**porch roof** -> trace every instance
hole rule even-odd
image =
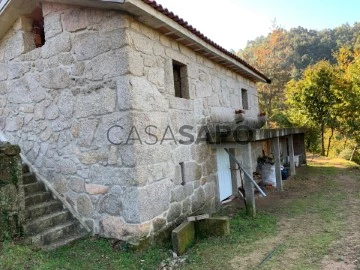
[[[302,128],[279,128],[277,129],[254,129],[252,130],[242,129],[238,131],[234,131],[229,134],[229,132],[221,132],[217,133],[213,132],[207,134],[207,139],[208,143],[213,145],[214,147],[218,146],[223,147],[231,145],[233,146],[237,144],[243,144],[247,142],[263,141],[278,137],[283,137],[296,134],[302,134],[306,132],[306,129]]]

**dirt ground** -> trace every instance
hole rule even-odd
[[[324,269],[328,270],[337,269],[351,269],[360,270],[360,170],[355,168],[349,168],[347,164],[342,161],[333,160],[324,158],[314,158],[310,163],[309,167],[297,168],[297,175],[284,182],[284,193],[268,189],[266,198],[257,198],[256,203],[258,210],[273,214],[278,217],[278,232],[275,236],[258,241],[252,244],[250,252],[236,256],[231,261],[232,269],[252,269],[256,268],[269,269]],[[228,208],[230,215],[242,202],[233,202]],[[261,265],[262,258],[266,258],[270,254],[267,260]],[[299,213],[293,214],[299,209],[303,209]]]

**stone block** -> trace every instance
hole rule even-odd
[[[201,239],[209,237],[217,236],[221,236],[228,235],[230,232],[229,218],[225,217],[218,217],[214,218],[210,218],[202,220],[196,221],[195,224],[196,237]]]
[[[54,13],[52,14],[50,14],[44,18],[44,26],[46,40],[62,32],[62,26],[61,21],[60,14]]]
[[[94,208],[92,203],[90,199],[87,195],[83,194],[78,197],[76,202],[77,206],[77,210],[79,214],[80,215],[84,217],[91,217],[94,211]]]
[[[14,62],[12,62],[8,64],[8,79],[14,79],[22,77],[25,73],[29,72],[29,71],[31,67],[30,63]],[[0,68],[0,74],[1,72],[1,66]],[[1,79],[1,74],[0,76],[0,81]]]
[[[192,198],[192,210],[195,211],[200,211],[203,206],[204,206],[205,202],[205,200],[206,196],[204,191],[203,188],[199,187],[200,188],[196,189]]]
[[[100,55],[94,58],[86,64],[84,73],[86,78],[90,80],[97,81],[107,78],[115,77],[126,74],[129,69],[128,52],[125,47],[120,50],[113,51]]]
[[[107,186],[95,184],[86,184],[85,187],[87,193],[93,195],[106,194],[109,189],[109,187]]]
[[[128,240],[132,238],[138,238],[146,236],[149,234],[151,227],[151,222],[139,224],[129,224],[125,222],[122,218],[111,216],[107,216],[101,220],[100,223],[106,237],[124,240]]]
[[[164,69],[160,68],[151,68],[150,70],[149,68],[148,77],[149,81],[156,85],[160,87],[162,87],[164,86],[165,76]]]
[[[76,8],[75,10],[74,8],[65,11],[62,17],[63,25],[65,30],[70,32],[74,32],[80,30],[85,29],[89,26],[90,22],[90,19],[85,9],[80,9]]]
[[[182,185],[178,186],[173,190],[171,192],[171,202],[180,202],[186,198],[185,190],[184,186],[180,186]]]
[[[85,183],[83,179],[78,177],[71,177],[69,180],[68,187],[73,191],[77,193],[81,193],[85,192]]]
[[[149,220],[159,215],[169,209],[170,203],[170,192],[172,185],[169,179],[165,179],[165,180],[154,183],[143,188],[138,188],[138,194],[140,216],[141,222]]]
[[[99,211],[101,213],[106,213],[110,215],[117,216],[121,214],[122,208],[122,204],[119,197],[111,194],[107,194],[109,195],[104,196],[100,202]]]
[[[64,90],[66,91],[61,91],[58,101],[58,108],[61,114],[65,116],[70,118],[72,116],[74,105],[74,97],[70,90]]]
[[[54,69],[49,69],[42,73],[40,81],[41,81],[41,86],[52,89],[60,89],[68,87],[70,82],[69,73],[68,75],[67,71],[62,68],[52,68]]]
[[[73,42],[73,48],[75,56],[78,61],[91,59],[98,55],[99,55],[108,51],[111,49],[111,40],[103,35],[97,32],[91,33],[83,33],[76,36]]]
[[[46,41],[45,45],[42,48],[42,57],[46,59],[64,52],[69,52],[71,48],[70,35],[69,33],[63,33],[61,34],[56,36]]]
[[[35,45],[32,33],[30,32],[16,32],[14,35],[7,40],[5,52],[5,60],[10,60],[15,58],[21,55],[34,49],[35,49]]]
[[[179,217],[180,217],[182,209],[181,205],[182,204],[174,202],[176,203],[171,204],[167,216],[167,222],[171,222],[175,220]]]
[[[176,254],[180,256],[185,253],[187,249],[194,245],[195,241],[195,227],[193,222],[188,222],[186,221],[172,231],[172,239],[173,249]]]

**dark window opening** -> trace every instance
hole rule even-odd
[[[33,29],[34,41],[36,48],[42,47],[45,43],[45,37],[44,24],[44,20],[42,11],[43,10],[39,7],[32,12],[31,17],[33,19],[33,23],[32,25]]]
[[[248,110],[249,109],[248,96],[248,91],[245,89],[241,89],[242,105],[242,106],[244,110]]]
[[[189,99],[189,94],[187,78],[187,69],[186,65],[183,64],[174,60],[173,61],[173,77],[174,79],[175,97]]]

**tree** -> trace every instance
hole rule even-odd
[[[307,68],[302,77],[298,82],[293,81],[287,85],[288,91],[288,97],[292,100],[288,103],[296,110],[296,108],[303,118],[311,120],[309,122],[310,125],[316,124],[320,129],[321,135],[321,155],[325,155],[325,147],[324,134],[326,128],[330,128],[333,134],[334,129],[338,126],[338,112],[335,110],[336,106],[340,101],[337,95],[338,91],[338,87],[333,66],[328,61],[321,61]],[[332,136],[328,140],[328,150],[330,147]],[[290,98],[289,95],[293,95]]]
[[[260,83],[258,86],[258,90],[260,97],[260,103],[261,109],[267,113],[270,117],[275,113],[283,108],[284,100],[284,87],[291,77],[291,69],[289,65],[291,53],[291,48],[288,44],[286,33],[284,29],[275,26],[273,31],[265,38],[260,38],[255,41],[249,49],[241,53],[241,57],[243,57],[272,79],[272,83],[268,84]]]

